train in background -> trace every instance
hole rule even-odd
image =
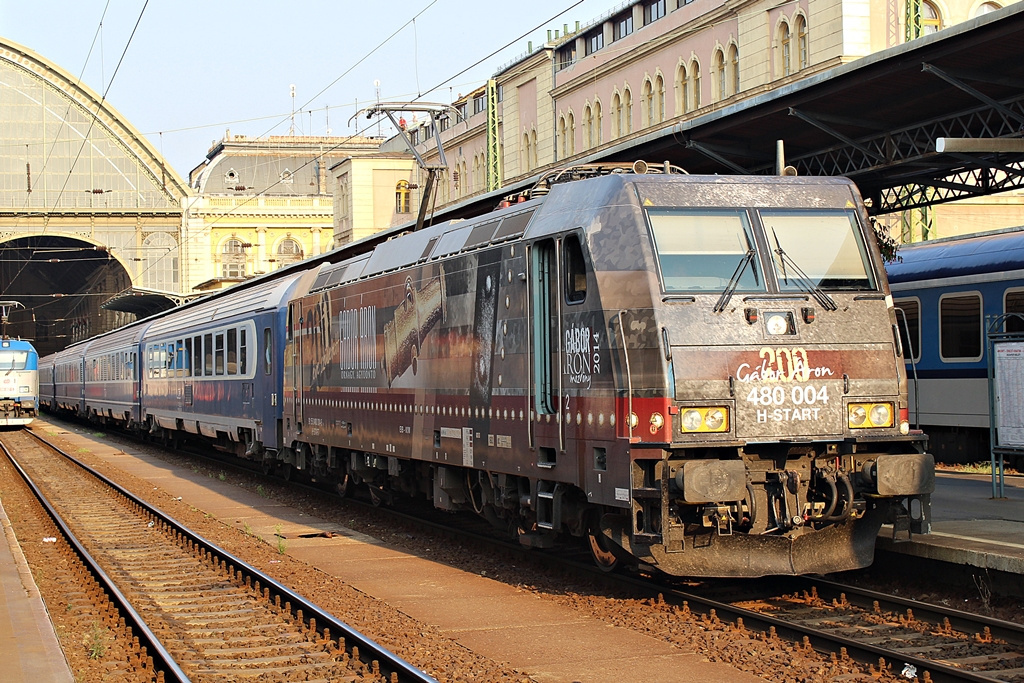
[[[988,461],[990,452],[988,365],[986,336],[987,326],[1000,315],[1015,313],[1024,315],[1024,227],[903,245],[898,251],[901,260],[886,265],[895,305],[899,311],[901,337],[911,381],[909,392],[911,420],[929,434],[929,448],[939,461],[954,463]],[[998,328],[998,332],[1024,332],[1024,320],[1010,315]],[[1007,465],[1024,468],[1023,457],[1006,456]]]
[[[532,547],[548,547],[573,537],[585,540],[601,567],[640,561],[682,576],[750,576],[831,572],[865,566],[872,560],[876,534],[886,520],[902,531],[927,531],[935,464],[908,423],[907,381],[885,271],[856,188],[847,179],[639,174],[627,166],[566,168],[496,212],[345,247],[314,263],[301,263],[73,346],[43,360],[43,404],[51,409],[125,427],[168,442],[194,438],[288,476],[296,469],[345,493],[363,485],[377,502],[414,495],[444,510],[473,512]]]
[[[33,345],[27,341],[2,337],[0,341],[0,426],[25,426],[35,419],[39,405],[38,355]]]

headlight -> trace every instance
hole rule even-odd
[[[851,405],[849,409],[849,423],[851,427],[859,427],[863,426],[867,418],[867,412],[863,405]]]
[[[702,421],[702,417],[699,411],[693,409],[689,409],[682,414],[681,425],[683,431],[696,431],[700,428]]]
[[[21,386],[18,391],[22,394],[30,394],[31,392],[31,387],[29,386]]]
[[[728,407],[714,406],[712,407],[688,408],[682,411],[680,422],[680,428],[683,433],[706,432],[725,432],[729,430]]]
[[[894,423],[893,418],[894,412],[892,403],[851,403],[848,407],[848,426],[854,429],[892,427]]]
[[[706,413],[704,421],[705,426],[711,431],[717,431],[722,427],[725,422],[725,414],[721,409],[713,408]]]
[[[786,316],[782,314],[769,314],[769,315],[766,321],[766,327],[769,335],[781,335],[788,334],[790,329],[790,325]]]

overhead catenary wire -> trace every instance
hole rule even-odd
[[[461,76],[565,13],[580,5],[585,0],[576,0],[541,23],[516,37],[426,91],[428,93],[450,84]],[[438,0],[431,0],[431,2],[348,68],[303,104],[299,111],[305,111],[310,104],[383,47],[411,24],[415,29],[415,21],[425,12],[435,5]],[[228,218],[282,183],[279,178],[266,187],[208,223],[204,227],[209,228]],[[322,150],[319,154],[300,165],[295,171],[303,169],[314,163],[320,162],[324,157],[335,151],[372,128],[372,124],[363,128]],[[123,51],[118,64],[104,93],[100,105],[104,101],[131,42],[131,36]],[[282,116],[272,117],[249,118],[243,121],[254,121],[278,118],[278,123],[266,131],[268,132],[281,123]],[[178,246],[180,248],[200,238],[202,235],[190,235]],[[139,277],[158,265],[154,262],[147,265],[138,275]],[[421,99],[423,94],[420,90],[417,72],[417,93],[413,101]],[[136,29],[145,10],[145,5],[136,22]],[[193,129],[184,128],[171,131],[160,131],[162,142],[162,133]],[[91,125],[95,123],[96,112],[93,117]],[[132,36],[136,35],[133,28]],[[436,196],[433,203],[436,205]]]
[[[430,93],[448,85],[464,74],[548,24],[567,12],[582,4],[585,0],[576,0],[568,6],[489,53],[426,91]],[[432,0],[429,4],[341,74],[305,103],[304,107],[321,95],[396,36],[439,0]],[[204,228],[209,228],[241,211],[247,206],[261,197],[267,192],[281,184],[282,180],[278,179],[258,192],[249,196],[243,201],[204,225]],[[308,160],[295,169],[293,173],[297,172],[322,159],[372,128],[374,124],[369,124],[321,151],[318,155]],[[186,238],[184,245],[199,239],[200,235],[194,235]],[[156,265],[155,263],[146,267],[139,275],[143,274]],[[280,120],[277,126],[286,121],[290,114]],[[420,94],[412,102],[423,98]]]
[[[116,66],[97,106],[97,110],[89,119],[89,125],[62,186],[54,202],[53,207],[44,217],[42,232],[44,235],[49,225],[49,217],[56,209],[61,197],[66,189],[71,178],[75,167],[88,141],[97,118],[105,102],[110,89],[117,75],[148,6],[150,0],[144,0],[143,6],[119,58]],[[23,267],[6,283],[0,292],[0,296],[5,295],[13,283],[28,265],[27,261]],[[102,18],[101,16],[100,28],[102,28]],[[105,6],[104,17],[106,12]]]

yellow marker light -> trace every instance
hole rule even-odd
[[[851,403],[848,407],[848,424],[850,428],[855,429],[892,427],[894,423],[894,411],[892,403]]]
[[[729,430],[729,418],[728,408],[723,406],[712,406],[710,407],[688,408],[682,412],[680,420],[680,430],[684,433],[721,433]]]

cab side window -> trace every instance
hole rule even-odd
[[[582,303],[586,299],[587,281],[586,263],[584,259],[582,247],[578,235],[573,234],[566,237],[563,241],[563,260],[565,276],[565,293],[566,301],[570,304]]]

